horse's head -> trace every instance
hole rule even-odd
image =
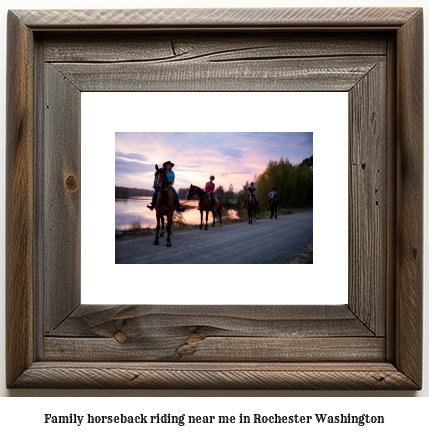
[[[153,187],[156,192],[159,192],[164,184],[168,185],[168,181],[166,173],[164,169],[163,168],[159,168],[158,165],[154,165],[156,170],[154,174],[154,183]]]
[[[197,191],[196,190],[197,187],[191,184],[186,197],[189,200],[195,195]]]

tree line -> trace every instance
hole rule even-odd
[[[269,193],[274,187],[278,193],[279,203],[279,207],[311,207],[313,204],[313,156],[305,159],[298,165],[293,165],[288,159],[272,160],[268,163],[267,167],[263,173],[255,177],[255,183],[257,190],[257,195],[262,205],[269,200]]]
[[[255,175],[254,181],[257,192],[257,197],[262,207],[268,204],[270,191],[274,188],[278,191],[279,207],[311,207],[313,204],[313,156],[304,159],[299,165],[294,165],[287,159],[271,160],[262,174]],[[242,189],[237,193],[234,192],[234,188],[231,183],[226,191],[222,184],[216,188],[215,193],[223,199],[224,206],[231,207],[243,205],[250,184],[247,180]],[[153,190],[147,189],[120,187],[115,186],[115,198],[119,198],[124,199],[135,196],[152,196]],[[180,199],[185,199],[188,192],[188,188],[179,188],[177,191]],[[198,197],[194,196],[194,200]]]
[[[115,198],[120,199],[126,199],[130,197],[141,196],[152,196],[153,190],[136,188],[131,188],[125,187],[115,186]]]

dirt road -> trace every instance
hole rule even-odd
[[[196,229],[174,232],[171,237],[172,247],[166,248],[166,237],[160,239],[160,246],[154,246],[154,236],[130,237],[116,240],[116,264],[147,264],[151,263],[164,264],[174,263],[187,264],[226,264],[249,263],[284,263],[285,258],[290,258],[308,245],[313,245],[313,211],[300,212],[302,213],[279,216],[277,220],[262,219],[251,225],[246,222],[237,223],[219,227],[218,222],[214,228],[210,226],[208,231]]]

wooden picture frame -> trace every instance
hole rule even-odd
[[[42,388],[293,389],[421,389],[422,383],[423,156],[423,11],[418,8],[301,8],[291,9],[40,11],[9,11],[8,19],[7,96],[7,217],[6,225],[7,295],[7,386]],[[332,306],[80,306],[80,92],[85,91],[121,91],[348,91],[349,99],[349,304]]]

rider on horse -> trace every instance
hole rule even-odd
[[[270,199],[269,202],[268,207],[270,207],[272,200],[277,193],[278,192],[274,189],[276,188],[272,188],[272,190],[269,194]]]
[[[175,164],[170,161],[168,161],[163,163],[163,168],[166,172],[167,178],[169,183],[170,191],[172,192],[176,205],[176,209],[178,212],[182,212],[185,210],[181,207],[179,197],[176,191],[173,186],[175,179],[175,174],[173,170],[172,169],[174,165]],[[155,191],[153,194],[152,199],[152,203],[146,206],[151,210],[153,210],[156,204],[157,196],[159,194]]]
[[[211,176],[210,177],[210,181],[206,183],[205,190],[208,194],[210,199],[213,212],[215,212],[215,192],[214,194],[215,189],[215,185],[213,182],[215,178],[213,175]]]
[[[256,205],[257,208],[260,209],[258,201],[256,197],[256,189],[254,186],[254,182],[251,182],[250,185],[250,187],[248,187],[248,194],[246,197],[243,208],[246,208],[247,196],[248,198],[249,194],[252,194],[254,197]]]

